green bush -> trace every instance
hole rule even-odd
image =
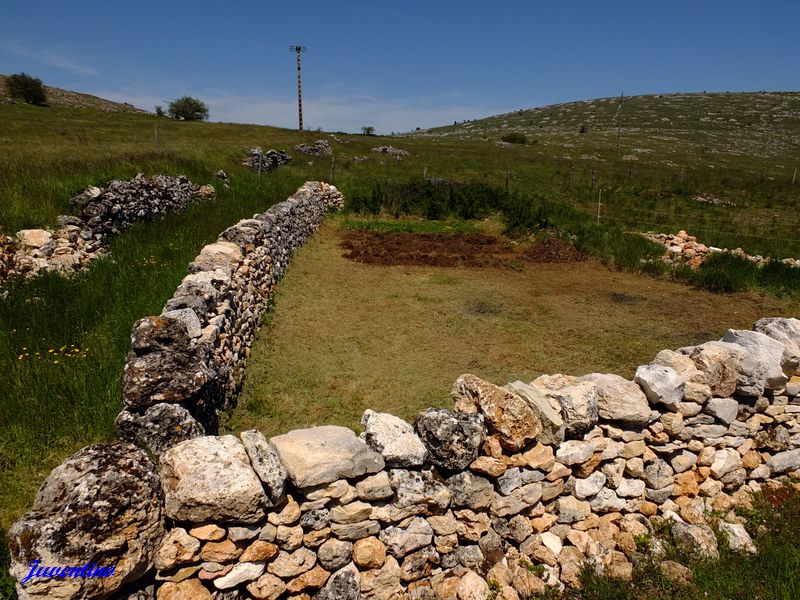
[[[189,96],[185,96],[171,102],[168,108],[168,112],[171,117],[178,120],[191,121],[200,121],[207,120],[209,116],[209,111],[207,106],[201,101],[195,98]]]
[[[514,132],[503,135],[501,139],[504,142],[516,144],[527,144],[527,137],[522,133],[517,132]]]
[[[22,100],[26,103],[41,106],[45,105],[46,101],[46,96],[43,85],[41,80],[28,75],[23,72],[9,76],[7,82],[8,92],[11,98]]]

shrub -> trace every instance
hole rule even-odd
[[[185,96],[171,102],[168,108],[168,112],[171,117],[175,119],[187,121],[200,121],[208,119],[209,115],[209,110],[205,103],[195,98],[189,96]]]
[[[45,104],[46,100],[46,96],[43,85],[41,80],[28,75],[23,72],[9,76],[7,81],[8,93],[13,98],[22,100],[27,103],[41,106]]]
[[[155,108],[155,112],[156,116],[162,117],[166,116],[162,106],[158,105]]]
[[[527,138],[524,134],[517,132],[512,132],[514,133],[509,133],[502,136],[501,140],[504,142],[516,144],[527,144]]]

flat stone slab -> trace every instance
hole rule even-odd
[[[287,471],[290,479],[296,487],[303,488],[326,484],[339,479],[346,479],[380,471],[384,466],[384,461],[381,455],[369,449],[364,442],[358,439],[353,431],[344,427],[328,425],[306,429],[297,430],[271,438],[271,442]]]
[[[173,519],[198,523],[233,521],[244,523],[254,523],[263,519],[268,501],[261,482],[253,469],[243,445],[236,436],[206,436],[185,441],[173,447],[160,457],[159,473],[165,497],[166,514]]]

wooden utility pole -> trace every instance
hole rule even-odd
[[[299,131],[303,130],[302,94],[301,75],[301,54],[307,51],[307,47],[300,45],[294,45],[289,48],[291,51],[296,53],[297,67],[297,79],[298,101],[298,107]]]

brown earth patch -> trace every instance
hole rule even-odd
[[[407,233],[360,231],[348,231],[343,234],[340,245],[346,252],[342,255],[348,259],[366,264],[456,267],[491,267],[506,266],[515,261],[543,263],[566,263],[585,260],[586,256],[567,242],[553,238],[538,241],[530,245],[520,246],[500,237],[478,233],[443,234],[439,233]]]

